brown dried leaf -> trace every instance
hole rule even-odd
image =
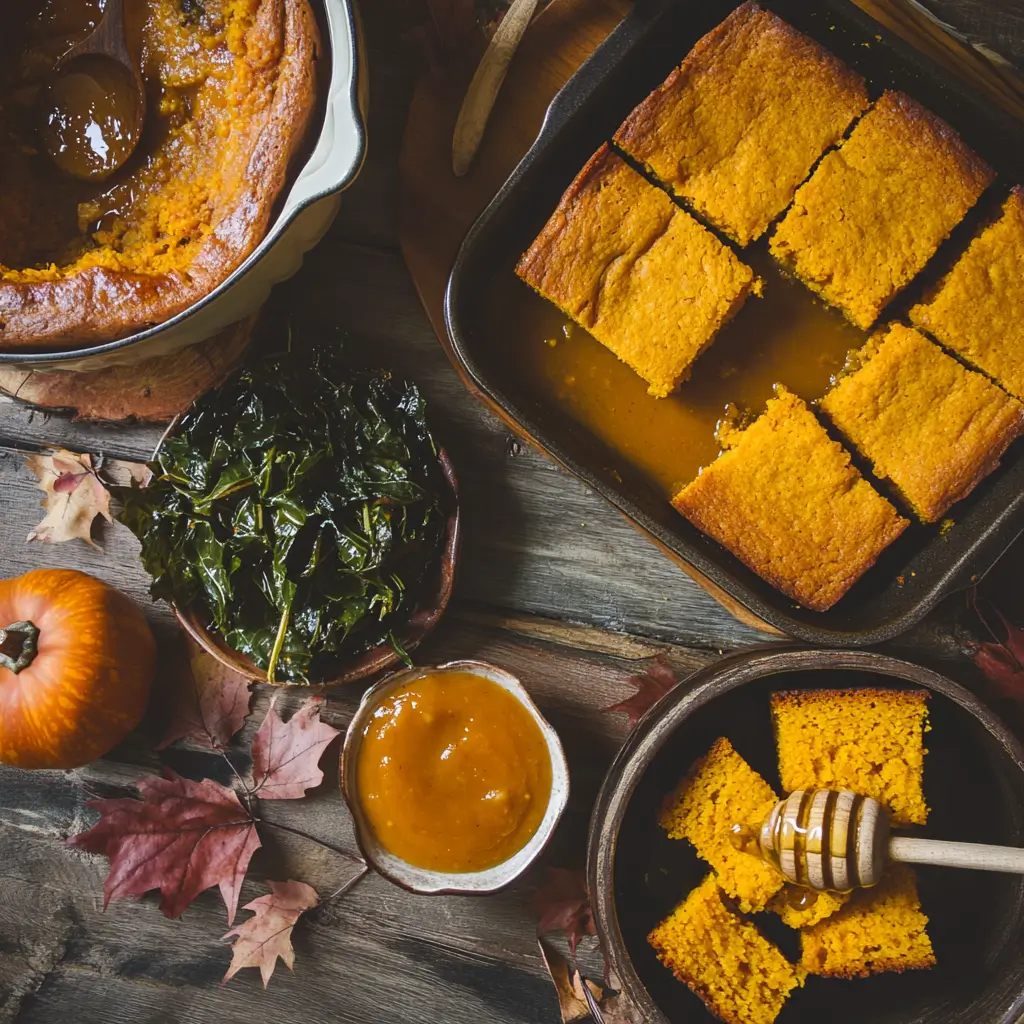
[[[630,726],[635,726],[641,717],[675,686],[678,680],[676,675],[664,655],[659,655],[649,661],[641,673],[629,677],[626,681],[636,687],[636,691],[631,697],[603,709],[607,712],[624,712],[628,714]]]
[[[211,780],[191,781],[165,768],[165,777],[150,777],[136,784],[142,799],[124,798],[93,801],[88,804],[100,811],[100,820],[90,829],[67,840],[67,845],[107,857],[111,864],[105,884],[104,907],[113,899],[140,895],[154,888],[161,891],[160,910],[169,918],[177,918],[202,891],[218,885],[227,908],[229,925],[233,923],[242,882],[253,852],[261,846],[252,817],[232,791]]]
[[[317,891],[305,883],[290,880],[285,882],[268,881],[272,892],[249,903],[243,909],[253,911],[254,916],[227,933],[224,937],[238,936],[232,946],[232,962],[221,983],[226,983],[242,968],[259,967],[265,989],[274,972],[278,957],[292,971],[294,963],[294,951],[291,940],[292,931],[302,913],[316,906],[318,902]]]
[[[546,880],[536,888],[531,901],[532,910],[538,919],[537,934],[541,936],[557,931],[562,931],[568,936],[570,951],[574,956],[579,941],[584,937],[596,934],[583,872],[546,866]]]
[[[324,775],[317,765],[326,748],[340,732],[320,720],[321,699],[313,698],[305,704],[285,723],[272,705],[252,742],[254,793],[265,799],[299,799],[304,797],[306,790],[321,785]]]
[[[567,959],[550,943],[539,937],[538,943],[545,966],[556,990],[563,1024],[572,1024],[572,1022],[590,1019],[590,1013],[582,993],[581,980],[578,971],[571,968]],[[597,1000],[601,999],[601,990],[591,983],[587,984]]]
[[[113,522],[109,509],[110,495],[94,470],[91,455],[77,454],[61,449],[47,455],[32,455],[27,458],[27,464],[38,480],[38,487],[46,494],[40,506],[46,511],[46,515],[26,539],[30,542],[34,540],[50,543],[59,543],[78,538],[97,548],[91,537],[91,528],[96,517],[101,516],[109,522]]]
[[[176,637],[175,647],[164,655],[161,676],[162,712],[168,726],[156,749],[163,749],[177,740],[188,738],[209,749],[221,750],[228,746],[232,738],[242,727],[249,710],[251,680],[225,666],[204,651],[189,637],[183,633]]]

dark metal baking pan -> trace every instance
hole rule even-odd
[[[563,88],[552,103],[537,140],[468,234],[453,265],[444,308],[452,354],[469,382],[501,416],[608,501],[742,617],[814,644],[868,645],[890,639],[917,623],[941,598],[976,581],[991,568],[1024,527],[1024,442],[1011,447],[999,469],[951,511],[953,529],[914,525],[832,610],[819,614],[797,606],[678,515],[652,480],[615,460],[605,444],[564,410],[542,400],[506,373],[488,322],[487,290],[499,274],[511,275],[515,260],[527,248],[580,168],[642,98],[657,86],[699,38],[739,5],[731,0],[638,0],[636,7]],[[900,88],[946,119],[999,174],[997,189],[1024,180],[1024,131],[1022,125],[845,0],[823,0],[812,5],[799,0],[770,0],[765,5],[834,52],[867,78],[872,98],[887,88]]]

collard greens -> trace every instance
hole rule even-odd
[[[381,374],[344,372],[333,357],[321,352],[308,360],[289,355],[245,370],[195,404],[161,446],[153,465],[154,479],[146,488],[121,489],[121,519],[139,538],[154,597],[200,608],[212,629],[267,672],[271,680],[303,683],[329,678],[333,661],[389,640],[397,646],[394,635],[434,577],[451,497],[424,416],[424,402],[416,387]]]

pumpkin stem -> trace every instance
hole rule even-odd
[[[0,666],[17,674],[32,664],[37,653],[39,630],[32,622],[23,621],[12,624],[5,629],[0,629]]]

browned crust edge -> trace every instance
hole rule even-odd
[[[874,566],[881,555],[910,525],[910,521],[894,509],[895,519],[885,531],[878,552],[864,565],[855,572],[843,576],[830,586],[810,593],[795,585],[791,579],[779,575],[762,566],[758,566],[718,538],[714,532],[715,520],[706,516],[702,505],[690,503],[687,495],[688,487],[683,489],[670,500],[674,508],[702,532],[728,551],[748,568],[771,586],[809,610],[817,612],[825,612],[838,603],[860,578]],[[878,494],[893,508],[892,503],[883,495]]]
[[[868,697],[908,704],[915,704],[920,701],[930,700],[931,692],[925,689],[891,689],[879,688],[842,688],[815,690],[783,690],[772,692],[770,699],[770,708],[773,713],[778,709],[800,707],[807,703],[816,702],[821,699],[842,700]]]
[[[560,236],[576,204],[617,164],[623,162],[608,143],[604,143],[590,158],[562,195],[555,209],[529,248],[520,258],[515,269],[516,274],[540,294],[547,298],[540,285],[553,246]]]
[[[934,146],[941,147],[945,154],[956,163],[959,176],[964,185],[976,193],[975,200],[996,179],[996,172],[964,142],[960,135],[943,119],[905,93],[895,90],[887,90],[875,106],[886,102],[886,108],[893,113],[898,111],[910,126],[917,127],[929,136]],[[927,139],[919,139],[917,144],[925,144]]]
[[[302,145],[307,126],[317,102],[316,63],[321,50],[320,33],[309,0],[263,0],[280,10],[285,24],[279,75],[271,108],[252,151],[245,177],[247,188],[235,198],[232,211],[203,242],[192,264],[183,272],[155,275],[121,273],[94,267],[58,281],[26,284],[0,283],[0,350],[53,349],[73,344],[100,344],[163,323],[195,304],[221,284],[247,258],[265,236],[277,198],[286,184],[290,161]]]
[[[831,69],[837,86],[847,89],[851,93],[866,93],[865,79],[829,50],[775,14],[752,0],[748,0],[697,42],[681,64],[672,71],[666,80],[637,106],[620,126],[613,139],[615,144],[628,151],[630,144],[641,137],[656,133],[658,120],[657,115],[663,99],[672,93],[681,75],[694,65],[702,63],[724,37],[728,36],[737,26],[764,14],[770,19],[764,30],[774,32],[798,44],[817,60]]]
[[[858,969],[827,971],[814,970],[801,960],[801,965],[811,976],[827,978],[841,978],[847,980],[861,979],[884,973],[903,973],[909,970],[918,970],[929,969],[935,966],[937,962],[933,954],[930,959],[913,961],[890,958],[881,958],[868,961],[871,967],[865,966]]]

